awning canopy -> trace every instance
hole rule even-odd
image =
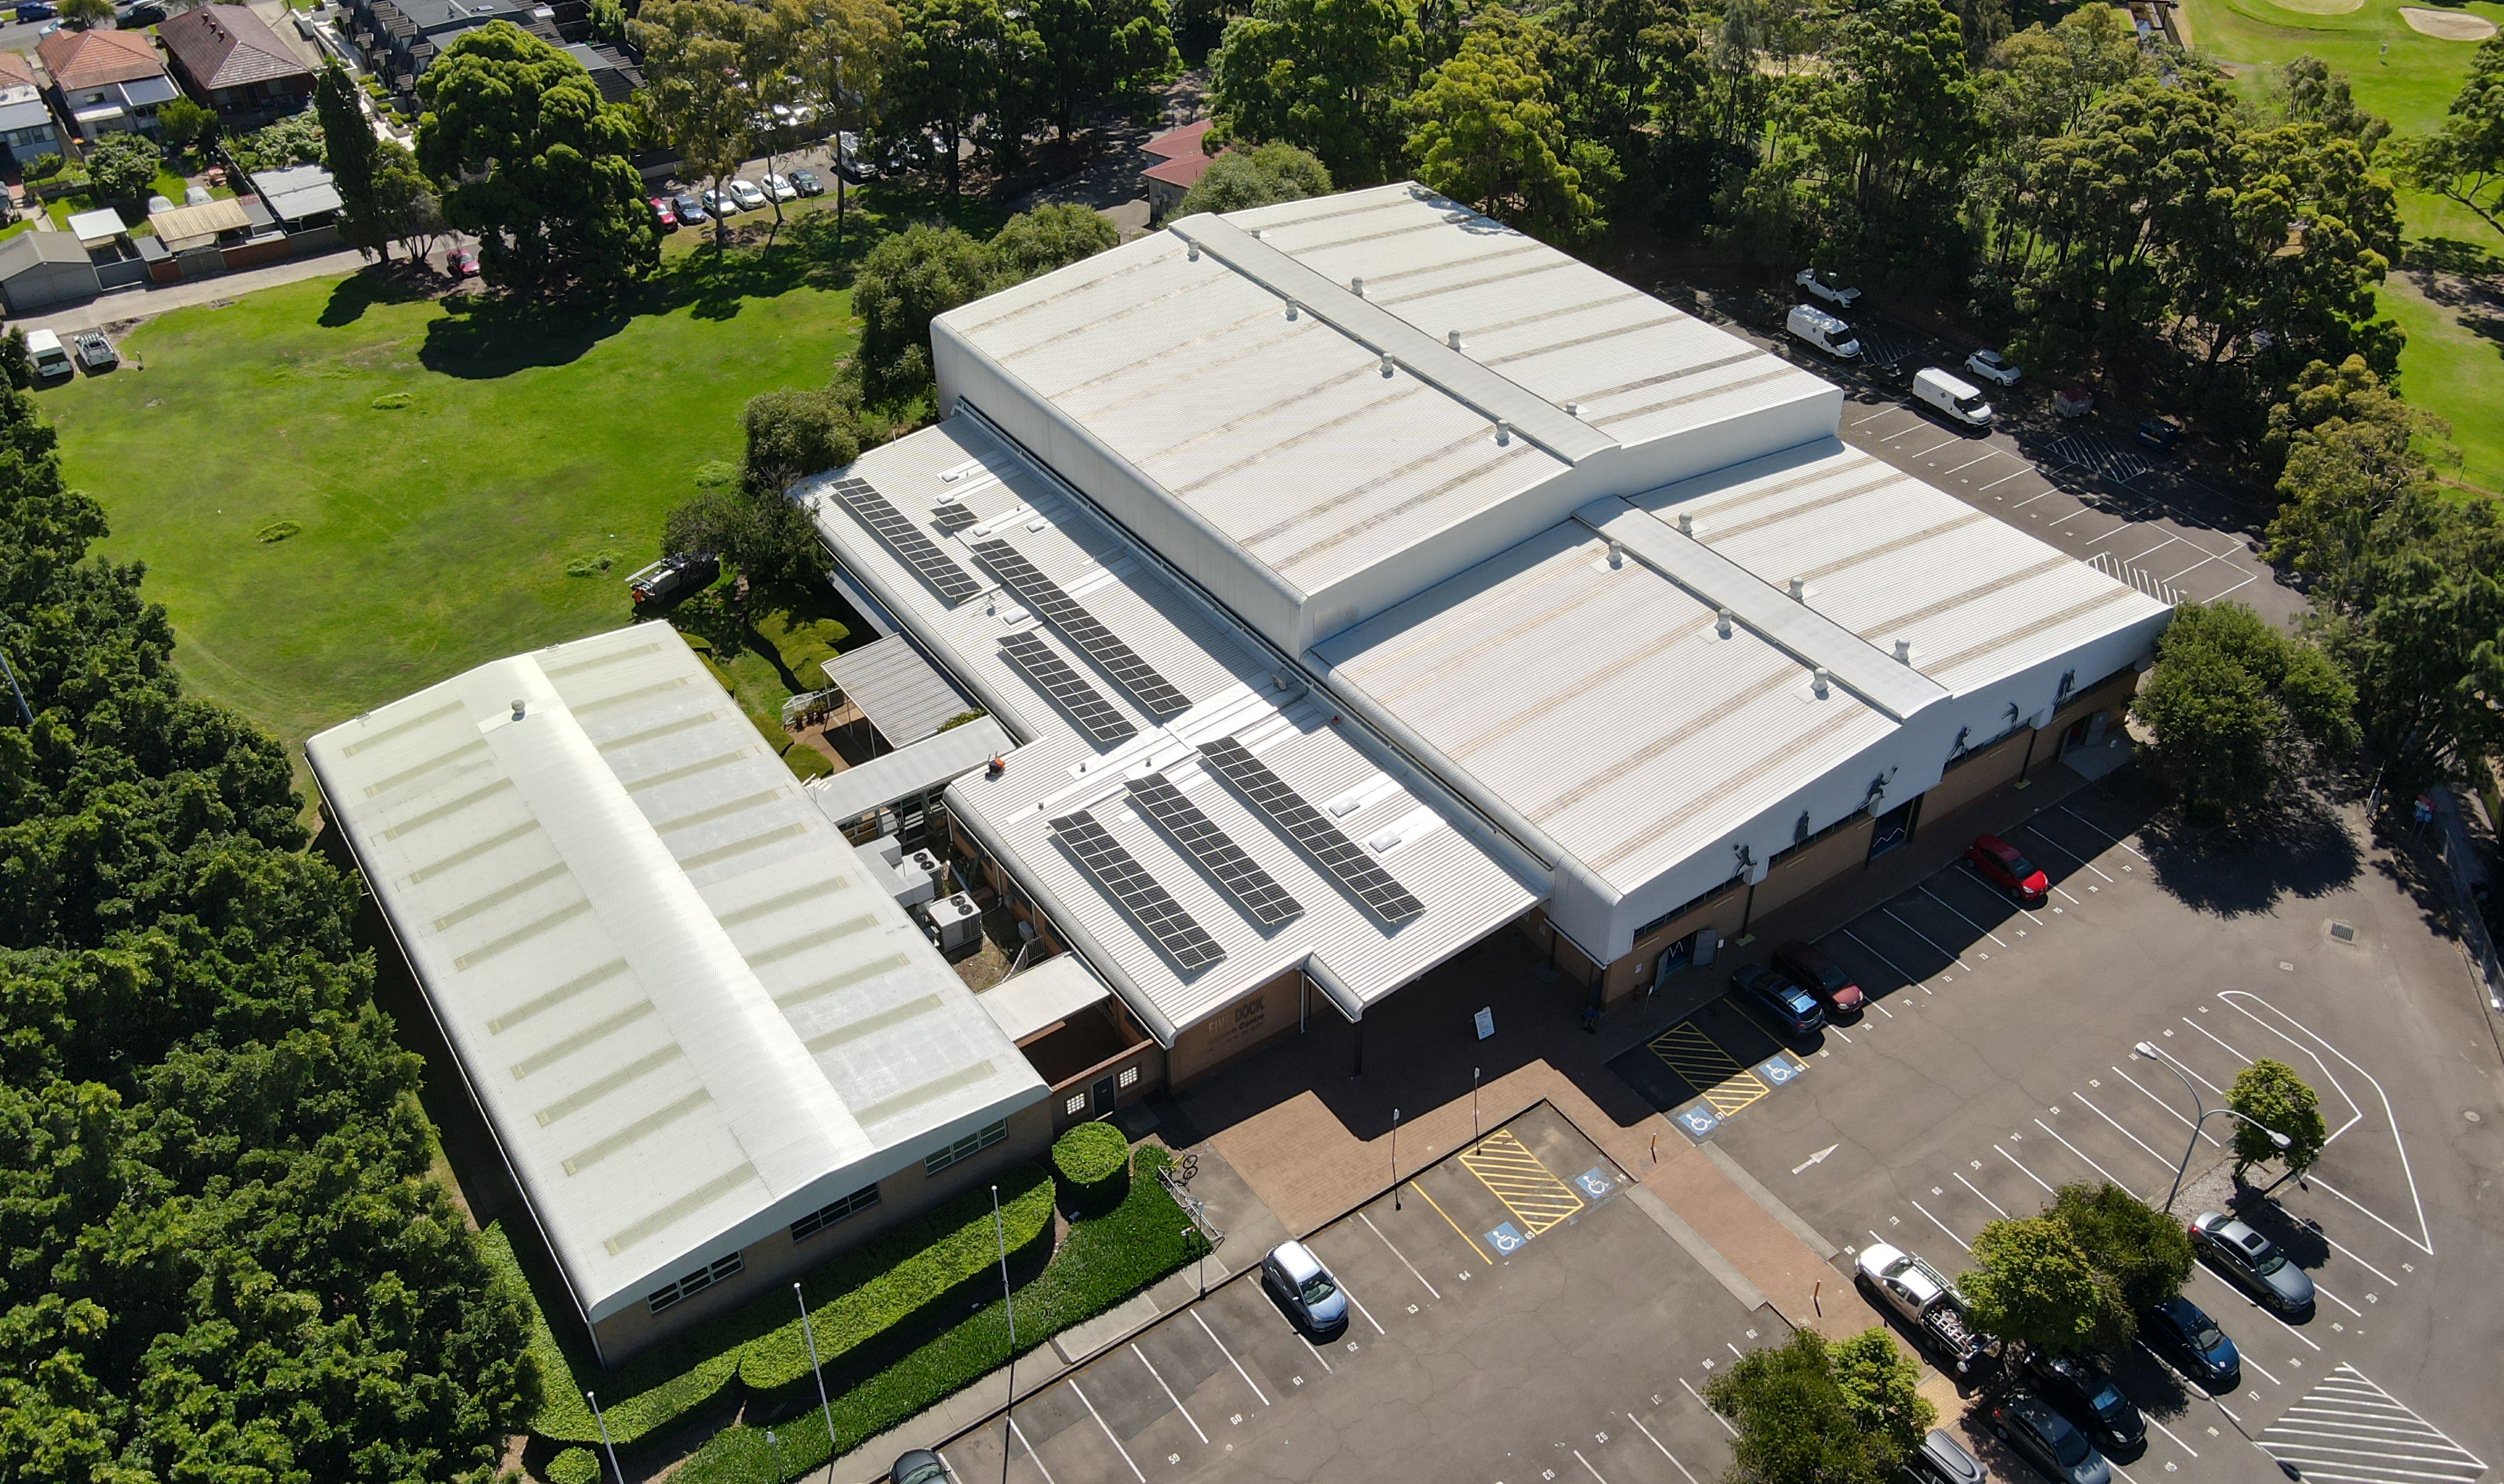
[[[807,784],[808,793],[829,818],[840,825],[896,801],[913,798],[987,764],[991,757],[1005,755],[1016,743],[994,718],[984,716]]]
[[[67,231],[84,246],[97,245],[113,241],[127,230],[118,211],[108,207],[75,214],[69,217],[66,224]]]
[[[976,997],[1004,1034],[1014,1043],[1058,1023],[1111,996],[1108,987],[1077,954],[1065,952],[1019,974]]]
[[[900,748],[936,734],[949,721],[977,707],[904,637],[891,636],[823,662],[823,670],[830,683],[839,688],[890,745]]]
[[[241,198],[227,197],[200,205],[176,207],[151,213],[150,222],[156,235],[175,251],[210,244],[223,232],[248,228],[251,219]]]

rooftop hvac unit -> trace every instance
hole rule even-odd
[[[924,911],[939,948],[944,953],[974,947],[979,941],[981,933],[980,910],[969,895],[959,893],[932,900]]]

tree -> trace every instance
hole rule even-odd
[[[1058,269],[1118,245],[1119,232],[1110,220],[1097,211],[1075,203],[1045,204],[1010,219],[989,244],[992,277],[1000,288]]]
[[[298,165],[325,163],[325,133],[317,112],[307,110],[289,117],[242,138],[229,140],[231,152],[248,173]]]
[[[1604,225],[1598,202],[1585,187],[1585,176],[1613,180],[1615,161],[1606,147],[1593,142],[1569,147],[1535,48],[1519,23],[1494,13],[1471,27],[1456,55],[1429,74],[1421,87],[1401,104],[1400,115],[1410,125],[1406,145],[1424,184],[1534,234],[1561,242],[1587,237]]]
[[[2365,738],[2375,752],[2389,760],[2388,780],[2397,796],[2459,772],[2504,743],[2504,715],[2491,699],[2504,693],[2504,528],[2492,500],[2435,500],[2421,495],[2405,501],[2378,522],[2335,609],[2315,626],[2324,646],[2354,680]]]
[[[1211,94],[1215,116],[1233,137],[1253,142],[1285,141],[1311,152],[1342,186],[1374,184],[1390,178],[1400,166],[1405,140],[1397,101],[1414,84],[1423,45],[1416,21],[1396,0],[1257,0],[1251,15],[1229,26],[1212,63]]]
[[[2431,474],[2416,444],[2419,434],[2430,431],[2430,421],[2395,397],[2360,357],[2352,356],[2336,367],[2317,361],[2308,365],[2282,401],[2271,408],[2265,449],[2282,461],[2277,488],[2281,503],[2268,530],[2267,558],[2301,574],[2316,601],[2351,606],[2357,564],[2369,553],[2379,525],[2427,491]]]
[[[2243,1117],[2236,1121],[2233,1146],[2236,1157],[2234,1179],[2241,1181],[2248,1168],[2277,1158],[2290,1174],[2300,1174],[2311,1167],[2327,1142],[2327,1127],[2318,1110],[2317,1094],[2287,1064],[2267,1057],[2255,1059],[2239,1073],[2226,1093],[2227,1106]],[[2263,1128],[2287,1136],[2290,1147],[2280,1151]]]
[[[2194,1255],[2186,1232],[2178,1223],[2111,1183],[2099,1185],[2071,1184],[2059,1188],[2044,1214],[2064,1225],[2089,1262],[2112,1280],[2134,1313],[2178,1294],[2189,1277]]]
[[[2280,67],[2276,83],[2277,98],[2291,121],[2321,123],[2332,135],[2356,143],[2369,160],[2391,130],[2388,122],[2354,104],[2347,77],[2331,71],[2324,60],[2301,53]]]
[[[388,244],[394,237],[380,223],[375,185],[377,138],[365,120],[355,84],[336,58],[328,61],[316,81],[313,110],[321,127],[324,152],[341,205],[341,236],[355,247],[380,253],[388,262]]]
[[[925,135],[936,139],[951,194],[960,192],[963,147],[981,120],[993,146],[1021,138],[1028,107],[1026,83],[1039,40],[1021,13],[1015,17],[996,0],[906,0],[898,8],[902,37],[887,75],[888,98],[887,125],[905,134],[921,151]]]
[[[11,389],[21,391],[30,390],[34,381],[33,366],[24,329],[18,326],[11,326],[0,339],[0,379],[5,379]]]
[[[759,12],[731,0],[648,0],[629,27],[644,57],[646,111],[691,174],[710,178],[717,190],[722,176],[734,173],[751,152],[759,106],[748,68],[747,42],[758,25]],[[727,212],[713,216],[716,244],[727,242]]]
[[[162,167],[163,157],[157,146],[146,136],[131,130],[113,133],[87,151],[87,167],[97,196],[107,201],[135,201],[148,193]]]
[[[1893,1334],[1882,1325],[1828,1344],[1829,1372],[1857,1426],[1863,1435],[1880,1438],[1901,1459],[1918,1449],[1936,1417],[1936,1408],[1919,1393],[1921,1366],[1898,1346]]]
[[[782,34],[786,66],[805,97],[819,111],[822,121],[839,131],[865,129],[884,94],[886,77],[898,50],[900,20],[888,0],[771,0],[768,23]],[[848,209],[846,180],[841,169],[835,170],[837,242],[841,243]]]
[[[2355,745],[2354,692],[2322,651],[2307,641],[2277,631],[2241,604],[2182,605],[2156,643],[2156,663],[2132,705],[2132,713],[2155,734],[2150,758],[2158,773],[2182,795],[2194,818],[2229,819],[2270,799],[2281,777],[2316,752],[2341,753]]]
[[[116,17],[112,0],[58,0],[57,13],[59,20],[75,29],[87,30],[99,26],[110,26]]]
[[[1171,211],[1176,217],[1201,213],[1224,213],[1331,193],[1333,187],[1329,172],[1314,155],[1292,145],[1274,142],[1251,148],[1227,149],[1211,159],[1201,175]]]
[[[984,246],[956,228],[916,224],[878,243],[864,258],[855,274],[852,303],[862,324],[859,353],[865,397],[872,402],[887,402],[915,397],[930,385],[929,329],[931,318],[991,292],[993,273],[991,257]]]
[[[2061,1220],[2045,1215],[1986,1223],[1971,1246],[1973,1267],[1960,1282],[1977,1327],[2002,1341],[2058,1355],[2119,1347],[2131,1338],[2136,1321],[2117,1282],[2091,1261]]]
[[[1893,1484],[1905,1455],[1897,1442],[1903,1427],[1892,1419],[1877,1428],[1864,1427],[1862,1415],[1838,1384],[1828,1344],[1815,1329],[1800,1329],[1783,1346],[1751,1351],[1705,1387],[1706,1403],[1737,1429],[1731,1467],[1722,1478],[1729,1484]],[[1865,1386],[1869,1376],[1868,1358],[1856,1348],[1853,1367],[1855,1383]],[[1893,1350],[1894,1341],[1883,1329],[1874,1331],[1875,1343]],[[1878,1388],[1880,1398],[1893,1393],[1892,1382]]]
[[[1549,96],[1560,116],[1565,138],[1577,146],[1605,150],[1617,170],[1615,182],[1586,181],[1596,194],[1605,183],[1613,187],[1601,199],[1613,216],[1643,208],[1656,197],[1662,185],[1698,161],[1689,158],[1709,131],[1702,103],[1708,81],[1695,25],[1683,0],[1569,0],[1549,12],[1537,33]]]
[[[2471,211],[2497,232],[2504,233],[2504,35],[2490,37],[2480,46],[2440,127],[2431,135],[2411,142],[2401,153],[2400,169],[2409,184],[2440,195]]]
[[[781,391],[760,394],[747,401],[742,416],[745,443],[743,485],[752,495],[782,500],[787,489],[805,477],[852,463],[859,456],[860,440],[850,406],[823,391]]]
[[[635,146],[635,127],[627,111],[605,103],[588,74],[570,57],[506,21],[494,21],[457,37],[421,75],[417,159],[441,187],[443,214],[451,224],[480,237],[482,269],[491,283],[513,288],[608,291],[648,271],[658,260],[658,233],[629,153]]]
[[[1180,67],[1163,0],[1037,0],[1032,9],[1034,27],[1040,43],[1038,86],[1044,98],[1044,115],[1066,142],[1077,111],[1087,102],[1100,98],[1115,98],[1127,112],[1134,110],[1149,88],[1172,76]]]
[[[425,257],[445,227],[439,200],[410,152],[395,140],[379,140],[370,190],[370,229],[377,233],[377,243],[399,242],[405,257],[414,261]]]
[[[156,115],[160,131],[166,143],[178,152],[188,150],[210,136],[217,127],[217,117],[212,111],[188,97],[178,97],[165,102]]]

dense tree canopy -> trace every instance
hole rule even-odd
[[[2184,604],[2157,642],[2155,665],[2132,704],[2132,714],[2154,733],[2150,760],[2159,775],[2182,795],[2192,816],[2208,820],[2230,819],[2260,805],[2315,750],[2343,752],[2357,742],[2353,691],[2319,647],[2271,627],[2243,604]]]
[[[886,79],[887,93],[887,124],[923,151],[932,138],[952,193],[961,189],[962,146],[970,136],[996,160],[1014,159],[1034,111],[1036,94],[1031,83],[1041,41],[1026,12],[1009,10],[996,0],[905,0],[899,7],[902,39]]]
[[[1981,1330],[2006,1342],[2060,1355],[2117,1347],[2131,1337],[2136,1322],[2117,1282],[2089,1259],[2064,1222],[2050,1215],[1991,1221],[1978,1232],[1971,1248],[1973,1267],[1960,1283]]]
[[[1230,25],[1213,59],[1212,99],[1217,119],[1236,139],[1290,142],[1314,154],[1342,187],[1369,185],[1396,177],[1403,159],[1405,137],[1398,105],[1418,80],[1423,43],[1415,17],[1398,0],[1258,0],[1251,15]]]
[[[1894,1338],[1882,1328],[1831,1344],[1815,1330],[1803,1329],[1782,1346],[1754,1350],[1713,1379],[1703,1392],[1708,1404],[1736,1428],[1732,1461],[1724,1484],[1895,1484],[1909,1447],[1917,1443],[1935,1416],[1931,1406],[1914,1390],[1919,1370],[1897,1352]]]
[[[2227,1105],[2243,1118],[2234,1121],[2235,1176],[2239,1179],[2253,1165],[2277,1159],[2292,1174],[2309,1169],[2327,1142],[2327,1127],[2319,1112],[2317,1094],[2288,1064],[2270,1058],[2258,1058],[2243,1068],[2227,1091]],[[2280,1151],[2264,1129],[2286,1136],[2290,1144]]]
[[[2498,232],[2504,234],[2504,33],[2482,43],[2439,130],[2407,150],[2403,169],[2412,183],[2468,208]]]
[[[1533,42],[1520,23],[1490,16],[1469,29],[1456,54],[1433,70],[1400,109],[1409,127],[1406,146],[1423,184],[1525,230],[1556,241],[1587,236],[1604,224],[1593,190],[1616,178],[1615,159],[1606,147],[1592,142],[1570,146]]]
[[[2114,1184],[2071,1184],[2061,1187],[2044,1213],[2064,1225],[2089,1262],[2111,1279],[2133,1310],[2141,1310],[2179,1293],[2189,1276],[2194,1255],[2183,1226]]]
[[[1217,155],[1172,212],[1177,216],[1205,212],[1223,213],[1330,193],[1334,187],[1327,168],[1310,153],[1285,143],[1273,142],[1251,148],[1228,149]]]
[[[1180,67],[1163,0],[1036,0],[1031,9],[1040,47],[1040,71],[1034,82],[1041,88],[1043,114],[1065,140],[1082,108],[1094,98],[1111,98],[1134,110],[1152,86],[1171,77]]]

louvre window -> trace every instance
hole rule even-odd
[[[791,1238],[795,1243],[878,1203],[880,1195],[877,1186],[873,1185],[852,1192],[794,1222],[790,1227]]]
[[[925,1157],[924,1164],[926,1174],[935,1175],[952,1165],[1005,1140],[1008,1131],[1004,1119],[958,1139],[943,1149]]]

